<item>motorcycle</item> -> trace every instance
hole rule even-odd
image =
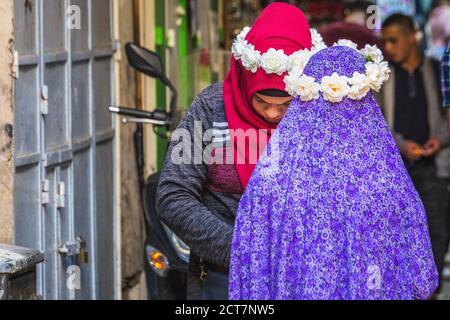
[[[174,129],[174,116],[177,111],[177,90],[170,80],[166,77],[161,59],[156,53],[134,44],[128,43],[125,48],[128,61],[131,67],[147,76],[160,80],[172,93],[169,112],[158,110],[150,112],[119,106],[109,106],[110,112],[123,117],[122,124],[134,123],[138,125],[134,137],[137,167],[139,171],[143,210],[145,217],[146,230],[145,251],[145,269],[149,300],[186,300],[186,285],[187,273],[190,251],[189,247],[174,234],[158,217],[156,207],[156,192],[159,181],[160,173],[155,173],[144,180],[144,170],[143,125],[152,125],[155,133],[168,141],[167,137],[161,135],[156,129],[164,128],[169,132]]]

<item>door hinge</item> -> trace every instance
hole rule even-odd
[[[176,25],[177,27],[181,27],[184,19],[186,15],[186,9],[182,6],[177,6],[176,11],[177,16]]]
[[[14,79],[19,79],[19,55],[18,51],[14,51],[13,54],[13,67],[12,74]]]
[[[56,196],[57,202],[57,207],[58,209],[66,207],[65,206],[65,184],[64,182],[60,182],[58,185],[58,191]]]
[[[172,28],[168,28],[170,29],[167,29],[167,47],[170,48],[174,48],[176,45],[176,39],[177,35],[176,34],[176,30]]]
[[[41,99],[40,110],[42,115],[48,115],[49,110],[48,107],[48,86],[46,85],[42,85],[41,90]]]
[[[42,205],[44,205],[49,204],[50,200],[50,195],[49,191],[50,187],[50,181],[45,179],[45,180],[42,181],[41,186],[41,201]]]

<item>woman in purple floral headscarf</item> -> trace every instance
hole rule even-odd
[[[428,299],[437,287],[438,277],[432,253],[424,208],[404,166],[389,129],[370,90],[379,90],[388,73],[373,47],[367,47],[361,54],[347,42],[343,44],[320,50],[311,57],[304,70],[302,77],[292,74],[298,80],[292,84],[298,94],[278,128],[253,174],[239,207],[235,224],[230,269],[229,296],[230,300],[282,300],[343,299],[347,300],[384,299]],[[375,52],[374,59],[369,56]]]

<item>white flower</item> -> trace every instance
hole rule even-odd
[[[287,92],[292,96],[296,96],[297,94],[297,90],[299,83],[300,79],[299,75],[290,73],[284,78],[284,82],[286,85],[286,92]]]
[[[235,41],[233,44],[231,51],[232,51],[233,55],[236,60],[240,60],[244,54],[246,49],[247,49],[247,45],[244,43],[240,41]]]
[[[287,65],[288,61],[288,56],[284,54],[284,52],[282,49],[278,50],[272,48],[262,55],[261,62],[261,66],[265,71],[268,74],[276,73],[278,75],[282,75],[286,70]]]
[[[254,46],[248,43],[245,39],[247,35],[251,29],[250,27],[245,27],[237,37],[237,38],[234,42],[231,50],[233,55],[236,60],[241,60],[244,67],[248,70],[254,73],[256,72],[260,65],[261,55],[260,51],[255,50]]]
[[[347,83],[347,78],[340,76],[336,73],[333,73],[332,76],[326,76],[322,79],[321,88],[325,100],[332,102],[341,102],[346,95],[347,95],[349,91],[349,87]]]
[[[369,61],[377,63],[381,63],[384,59],[383,55],[380,49],[378,49],[378,47],[374,45],[373,46],[369,45],[367,45],[361,50],[361,54],[365,57],[366,61],[370,62]]]
[[[312,28],[309,30],[311,31],[312,45],[313,49],[316,47],[322,47],[325,45],[322,37],[320,34],[316,29]]]
[[[299,75],[303,74],[305,68],[311,57],[311,53],[309,50],[305,49],[306,50],[302,50],[295,52],[291,55],[289,57],[287,65],[287,71]]]
[[[250,32],[251,28],[249,27],[245,27],[237,37],[237,40],[240,41],[246,41],[245,39],[249,32]]]
[[[314,78],[304,75],[299,78],[299,79],[297,83],[296,82],[297,88],[296,92],[298,96],[299,95],[301,100],[304,101],[308,101],[316,99],[318,99],[320,95],[320,84],[316,83]]]
[[[349,40],[345,39],[342,39],[338,41],[333,45],[336,46],[346,46],[351,48],[355,50],[359,50],[356,48],[358,47],[357,44]]]
[[[256,50],[255,49],[253,45],[248,45],[250,46],[245,47],[244,52],[241,58],[242,64],[245,68],[253,73],[256,73],[258,68],[259,68],[261,59],[261,55],[260,51]]]
[[[366,74],[369,80],[371,88],[372,89],[378,92],[385,81],[386,82],[389,78],[390,70],[387,62],[377,63],[372,62],[368,62],[366,65]]]
[[[311,52],[313,54],[315,54],[320,51],[324,49],[328,48],[326,44],[323,42],[320,43],[312,47]]]
[[[371,88],[369,79],[365,74],[361,74],[357,72],[353,73],[353,77],[348,80],[348,85],[349,83],[350,87],[348,95],[349,98],[355,100],[360,100],[365,97],[370,90]]]
[[[285,77],[284,81],[286,84],[286,90],[290,95],[295,96],[300,96],[301,101],[308,101],[318,99],[320,95],[320,84],[316,83],[314,78],[304,75],[301,76],[289,74],[289,75]]]

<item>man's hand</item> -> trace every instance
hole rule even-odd
[[[402,152],[402,153],[408,160],[415,161],[420,160],[422,156],[423,151],[421,146],[413,141],[408,140],[404,142],[404,146]]]
[[[428,142],[422,147],[423,149],[422,156],[425,157],[430,157],[435,155],[440,151],[441,147],[441,143],[439,139],[433,137],[428,140]]]

